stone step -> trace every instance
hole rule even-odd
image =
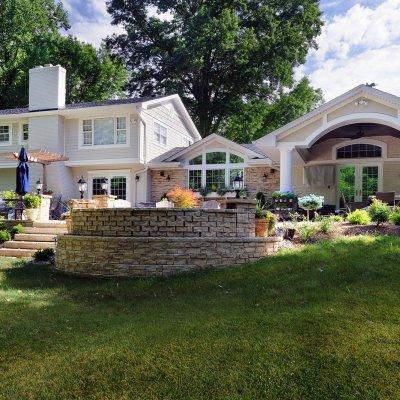
[[[32,226],[36,228],[65,228],[66,230],[66,222],[64,221],[48,221],[44,222],[36,221],[32,223]]]
[[[32,249],[22,249],[4,248],[0,248],[0,257],[15,257],[20,258],[31,257],[35,254],[36,250]]]
[[[67,233],[67,229],[62,227],[25,227],[23,231],[24,234],[47,234],[60,235],[65,234]]]
[[[16,234],[14,238],[14,241],[24,241],[43,242],[54,242],[55,239],[57,235],[45,234]]]
[[[23,241],[8,241],[3,244],[3,248],[14,249],[21,249],[36,250],[50,248],[55,249],[56,245],[55,246],[55,242],[43,242]]]

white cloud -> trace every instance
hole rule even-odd
[[[319,49],[311,53],[306,68],[301,68],[300,72],[307,71],[313,85],[323,89],[326,101],[361,83],[375,81],[380,89],[400,94],[400,79],[398,75],[400,64],[400,6],[400,0],[385,0],[375,7],[368,7],[357,4],[351,8],[343,15],[335,16],[327,21],[322,33],[318,39]]]

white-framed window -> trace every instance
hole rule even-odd
[[[102,185],[103,180],[107,180],[107,188],[108,186],[107,194],[118,197],[117,199],[125,200],[129,200],[130,194],[130,185],[129,172],[125,170],[119,171],[97,171],[89,172],[89,192],[90,196],[103,194]]]
[[[187,147],[189,147],[193,142],[193,141],[186,138],[182,138],[182,146]]]
[[[167,142],[167,128],[164,126],[156,122],[154,122],[154,137],[157,143],[159,143],[163,145],[164,146],[166,146]]]
[[[108,146],[127,145],[127,116],[118,116],[116,117],[109,117],[87,118],[81,120],[81,139],[82,147]]]
[[[244,180],[244,174],[245,160],[243,156],[224,150],[219,150],[209,150],[191,157],[186,163],[186,167],[189,171],[188,176],[188,187],[193,190],[198,190],[205,187],[210,190],[216,190],[219,188],[233,188],[233,181],[238,175]]]
[[[28,142],[29,138],[29,124],[27,123],[22,123],[21,126],[21,140],[20,138],[21,143],[25,143]]]
[[[2,124],[0,126],[0,145],[4,146],[9,145],[11,145],[11,132],[10,125],[6,125]]]

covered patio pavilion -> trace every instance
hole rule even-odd
[[[343,192],[345,191],[349,201],[361,207],[367,202],[368,197],[378,192],[395,192],[395,197],[400,198],[400,98],[390,94],[365,85],[361,85],[256,141],[255,144],[268,154],[272,159],[280,164],[280,191],[293,191],[300,195],[313,193],[325,196],[325,203],[333,209],[343,208]]]

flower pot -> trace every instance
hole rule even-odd
[[[256,237],[266,237],[268,236],[269,226],[269,221],[265,219],[261,218],[257,218],[259,219],[255,219],[255,233]]]
[[[28,221],[36,221],[38,219],[39,215],[39,210],[38,208],[36,209],[25,209],[26,216]]]
[[[290,228],[286,229],[284,237],[285,239],[292,240],[294,237],[296,230],[293,228]]]

